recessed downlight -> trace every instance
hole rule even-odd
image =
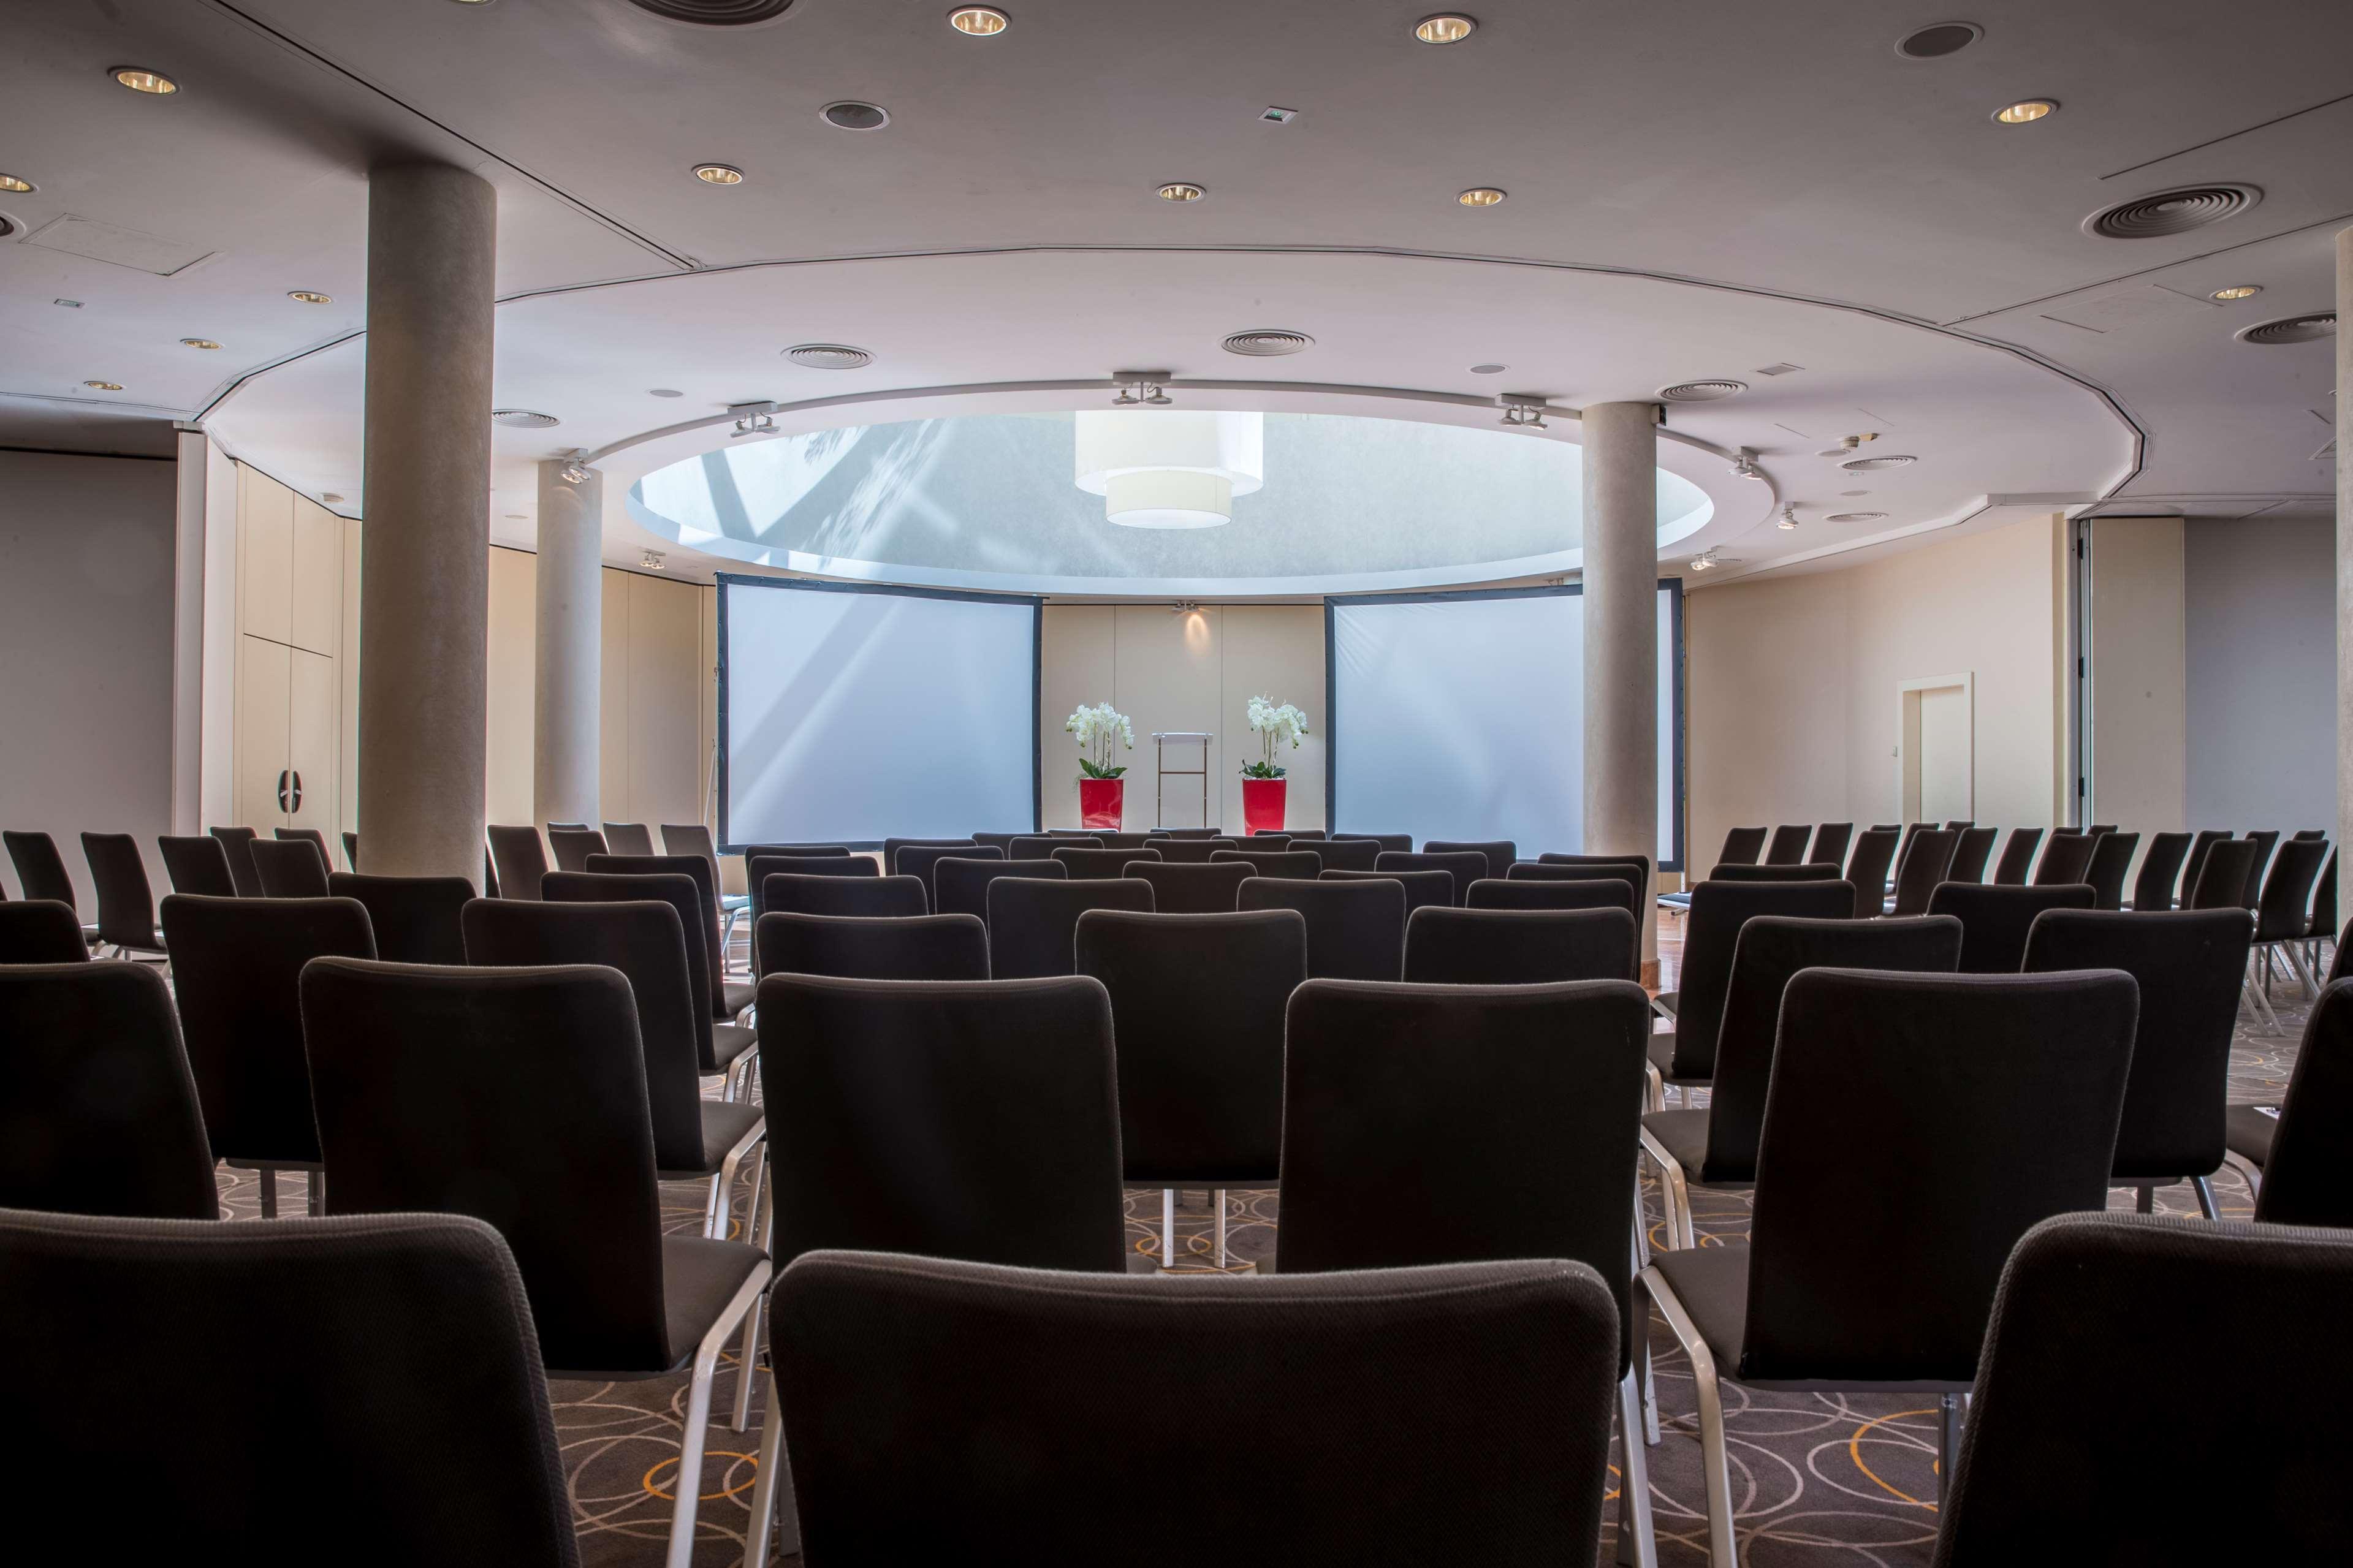
[[[1457,13],[1444,13],[1425,17],[1416,24],[1412,34],[1418,41],[1429,45],[1450,45],[1464,41],[1475,31],[1478,25],[1474,17]]]
[[[1995,110],[1991,118],[1998,123],[2012,125],[2031,123],[2050,116],[2060,107],[2056,100],[2039,98],[2018,100]]]
[[[1469,367],[1470,374],[1487,375],[1501,374],[1510,369],[1507,364],[1490,363],[1472,365]]]
[[[2218,302],[2228,303],[2247,300],[2263,292],[2261,285],[2242,284],[2225,287],[2213,291],[2210,298]]]
[[[121,85],[134,91],[155,96],[175,94],[179,88],[174,80],[148,68],[126,65],[110,68],[109,74]]]
[[[1830,514],[1825,521],[1840,523],[1857,523],[1884,520],[1889,514],[1883,511],[1865,510],[1836,513]]]
[[[81,384],[87,388],[111,392],[124,390],[123,384],[105,380],[87,380]]]
[[[992,37],[1006,31],[1011,23],[1008,14],[997,7],[986,5],[965,5],[951,11],[947,18],[950,26],[960,33],[975,37]]]
[[[1493,187],[1473,187],[1458,193],[1457,203],[1467,207],[1481,208],[1501,205],[1507,198],[1507,193],[1503,189]]]
[[[659,388],[649,389],[649,395],[659,398],[679,398],[684,395],[679,389]]]
[[[1206,187],[1197,183],[1178,181],[1162,184],[1155,190],[1159,199],[1179,204],[1189,203],[1204,199],[1208,193]]]
[[[218,342],[207,339],[195,337],[189,337],[179,340],[182,345],[203,351],[216,351],[221,349],[223,345]]]
[[[860,369],[871,363],[874,356],[869,351],[849,345],[827,343],[807,343],[784,350],[784,355],[793,363],[806,368],[843,371]]]
[[[332,303],[332,297],[325,293],[311,290],[297,289],[289,291],[287,297],[294,301],[314,305],[324,305]]]
[[[1221,345],[1227,352],[1249,357],[1281,357],[1303,352],[1314,345],[1314,337],[1303,332],[1276,329],[1261,329],[1232,333],[1224,339]]]
[[[1924,26],[1904,37],[1895,46],[1897,54],[1911,59],[1931,59],[1944,58],[1968,47],[1983,36],[1983,29],[1976,24],[1964,21],[1951,21]]]
[[[31,182],[12,174],[0,173],[0,190],[16,194],[26,194],[34,192],[37,187]]]
[[[707,184],[720,186],[731,186],[742,184],[746,179],[744,172],[735,166],[714,163],[707,163],[693,166],[692,173],[698,180]]]
[[[1686,403],[1715,401],[1733,396],[1747,390],[1746,384],[1727,379],[1693,381],[1666,386],[1660,389],[1657,395],[1662,401]]]
[[[495,409],[491,416],[493,424],[511,428],[541,429],[557,426],[561,422],[556,416],[541,412],[516,408]]]
[[[823,106],[819,113],[825,121],[837,128],[854,131],[872,131],[881,129],[889,123],[890,116],[881,106],[856,100],[841,100]]]

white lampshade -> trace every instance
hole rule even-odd
[[[1230,521],[1232,496],[1259,490],[1263,481],[1263,426],[1261,414],[1142,409],[1076,413],[1075,481],[1081,489],[1105,497],[1107,520],[1122,526],[1169,529],[1212,527]]]

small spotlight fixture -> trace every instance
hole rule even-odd
[[[995,6],[984,5],[965,5],[951,11],[947,18],[949,25],[958,32],[974,37],[992,37],[1002,33],[1009,27],[1010,18],[1007,12]]]
[[[1996,122],[2008,125],[2033,123],[2055,112],[2060,106],[2054,99],[2031,99],[2011,103],[1995,111],[1991,117]]]
[[[1504,412],[1501,424],[1508,428],[1524,429],[1543,429],[1548,427],[1543,416],[1545,406],[1542,397],[1527,395],[1502,395],[1497,400]]]
[[[1474,208],[1484,208],[1501,205],[1507,198],[1507,193],[1503,189],[1493,187],[1474,187],[1460,192],[1456,199],[1461,205]]]
[[[110,392],[118,392],[124,389],[122,384],[101,380],[87,380],[81,384],[87,388]]]
[[[1478,25],[1474,18],[1463,14],[1438,14],[1421,19],[1413,28],[1413,37],[1425,45],[1441,46],[1455,44],[1465,40],[1474,32]]]
[[[1784,505],[1776,527],[1782,531],[1795,531],[1799,525],[1799,521],[1795,512],[1794,505]]]
[[[33,193],[37,188],[33,183],[12,174],[0,173],[0,191],[16,194]]]
[[[650,549],[641,550],[640,567],[655,571],[663,570],[666,552]]]
[[[776,434],[776,427],[771,414],[760,412],[738,417],[730,438],[749,436]]]
[[[740,168],[722,163],[709,163],[693,166],[692,173],[698,180],[707,184],[718,186],[732,186],[744,183],[745,175]]]
[[[301,289],[289,290],[287,297],[290,300],[299,302],[314,305],[324,305],[332,303],[332,297],[322,292]]]
[[[1114,407],[1148,405],[1165,406],[1174,403],[1165,389],[1170,373],[1164,370],[1150,371],[1115,371],[1112,379],[1118,392],[1112,401]]]
[[[179,339],[182,345],[203,351],[217,351],[223,346],[220,342],[208,339],[195,337]]]
[[[1171,614],[1185,615],[1199,613],[1202,607],[1199,603],[1191,601],[1176,601],[1170,605]]]
[[[1688,563],[1689,570],[1694,573],[1704,573],[1714,569],[1717,566],[1715,548],[1711,548],[1691,558]]]
[[[133,91],[154,96],[164,96],[176,93],[179,89],[175,80],[148,68],[126,65],[111,68],[109,73],[119,84]]]
[[[1743,447],[1738,450],[1730,471],[1735,477],[1746,479],[1762,480],[1767,477],[1756,462],[1753,449]]]
[[[1297,117],[1299,110],[1281,106],[1269,106],[1261,110],[1258,118],[1263,121],[1286,125]]]
[[[62,298],[54,298],[52,303],[56,306],[73,309],[83,309],[83,302],[76,300]]]
[[[575,459],[567,462],[559,471],[559,476],[565,482],[575,485],[586,484],[591,477],[591,470]]]
[[[1205,198],[1208,193],[1206,187],[1197,183],[1181,181],[1163,184],[1156,188],[1156,195],[1165,201],[1180,204],[1196,202]]]
[[[2242,284],[2229,286],[2216,290],[2210,296],[2213,300],[2222,303],[2235,302],[2254,297],[2263,291],[2261,285]]]

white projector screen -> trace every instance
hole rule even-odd
[[[1329,822],[1339,831],[1411,833],[1416,839],[1512,840],[1527,858],[1544,851],[1583,852],[1582,595],[1574,586],[1441,595],[1378,595],[1326,601]],[[1672,581],[1659,588],[1659,868],[1681,869],[1680,595]]]
[[[816,842],[876,848],[885,837],[953,837],[975,831],[1035,828],[1039,807],[1039,661],[1040,600],[798,582],[723,574],[718,577],[719,829],[723,849],[756,843]]]

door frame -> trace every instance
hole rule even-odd
[[[1902,680],[1896,683],[1897,703],[1895,761],[1895,814],[1900,820],[1915,820],[1906,795],[1906,771],[1915,760],[1910,753],[1919,694],[1925,691],[1959,687],[1967,715],[1968,759],[1965,817],[1975,817],[1975,716],[1973,671]]]

